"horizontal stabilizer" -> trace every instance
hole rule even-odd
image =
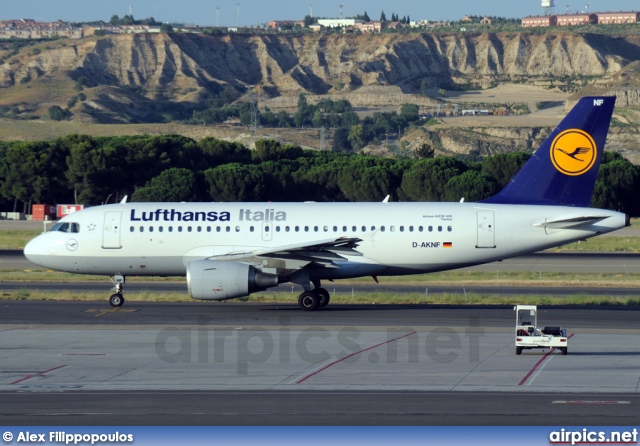
[[[592,216],[582,216],[563,219],[551,220],[536,224],[533,226],[539,227],[543,227],[553,229],[573,229],[593,224],[608,218],[608,216],[598,215]]]

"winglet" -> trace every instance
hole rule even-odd
[[[591,200],[615,102],[614,97],[584,97],[579,101],[505,188],[497,194],[481,202],[484,203],[507,204],[539,204],[588,207]]]

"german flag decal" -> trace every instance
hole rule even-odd
[[[446,248],[452,248],[452,242],[443,242],[443,247]]]

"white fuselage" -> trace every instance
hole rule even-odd
[[[185,275],[188,261],[261,251],[344,237],[360,239],[355,250],[362,255],[344,255],[344,259],[335,260],[332,268],[308,266],[311,278],[324,279],[357,277],[367,275],[398,275],[447,270],[514,257],[616,230],[625,226],[626,215],[614,211],[586,208],[522,205],[490,205],[478,203],[125,203],[90,208],[65,217],[61,222],[77,223],[72,232],[51,231],[38,236],[25,247],[25,255],[34,263],[57,270],[86,274],[123,275]],[[582,217],[595,214],[602,217],[598,222],[573,228],[553,229],[544,222]]]

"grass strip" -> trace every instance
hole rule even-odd
[[[518,304],[557,305],[632,306],[640,305],[640,298],[632,294],[630,289],[630,296],[595,296],[583,294],[556,297],[539,295],[517,296],[512,296],[472,293],[444,294],[436,294],[428,295],[417,293],[333,293],[331,297],[331,304],[368,304],[372,305],[401,304],[434,304],[457,305],[514,305]],[[63,292],[51,292],[33,291],[26,289],[0,292],[0,300],[77,301],[87,302],[97,301],[99,305],[108,306],[105,293]],[[204,302],[192,299],[185,293],[131,292],[126,294],[126,302],[178,302],[191,303]],[[297,304],[297,293],[257,293],[245,298],[231,300],[230,302],[276,303]],[[220,305],[225,302],[215,302]]]

